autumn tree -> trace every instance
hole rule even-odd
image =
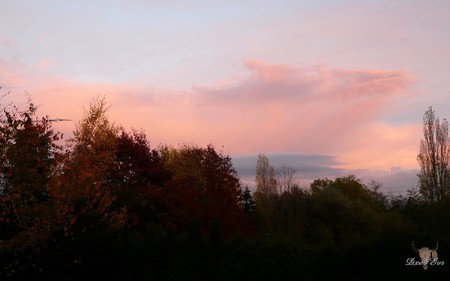
[[[165,211],[161,197],[163,192],[163,188],[170,179],[173,173],[164,165],[162,155],[159,151],[150,148],[150,144],[144,132],[135,130],[128,132],[122,129],[120,134],[117,138],[114,166],[111,170],[108,180],[110,182],[113,194],[116,198],[114,205],[116,209],[125,208],[127,213],[127,225],[139,233],[142,234],[148,231],[154,231],[150,228],[157,224],[164,225],[159,221],[163,219]]]
[[[3,268],[0,268],[0,274],[8,274],[16,277],[26,270],[31,270],[32,264],[31,260],[49,239],[56,224],[56,215],[52,198],[50,192],[52,180],[59,172],[58,168],[61,158],[61,148],[57,143],[62,135],[52,130],[51,121],[47,116],[40,119],[36,117],[37,108],[30,100],[26,109],[22,111],[15,107],[4,110],[4,116],[0,120],[0,252],[4,255],[10,254],[9,264],[3,264]]]
[[[420,145],[420,152],[417,158],[421,169],[420,170],[418,182],[420,192],[428,202],[433,202],[441,201],[448,195],[450,187],[450,176],[448,164],[450,153],[449,149],[448,128],[448,123],[446,119],[442,119],[442,123],[436,115],[433,109],[430,106],[425,113],[423,119],[423,129],[424,139],[421,140]]]
[[[112,170],[115,164],[115,154],[119,127],[108,120],[106,103],[104,98],[97,98],[91,102],[89,109],[85,112],[83,117],[76,126],[73,136],[69,141],[69,149],[66,154],[63,173],[59,178],[53,192],[59,207],[65,235],[71,236],[83,233],[101,225],[110,226],[121,226],[124,221],[124,210],[118,210],[112,207],[115,199],[109,179]]]
[[[258,157],[256,167],[256,175],[255,179],[256,185],[256,190],[255,194],[257,201],[264,200],[269,201],[272,194],[276,194],[277,190],[277,182],[274,167],[270,165],[269,160],[267,156],[263,154],[259,154]]]
[[[240,202],[242,191],[241,184],[237,173],[232,164],[230,157],[217,152],[212,145],[202,148],[190,145],[184,145],[179,148],[163,147],[161,150],[166,167],[173,172],[173,176],[169,182],[165,185],[165,191],[170,198],[167,201],[172,203],[171,214],[177,220],[179,225],[187,222],[191,222],[193,218],[199,218],[205,227],[209,229],[209,225],[217,218],[221,224],[221,229],[229,233],[237,229],[243,225],[243,212]]]
[[[253,195],[256,205],[256,213],[259,218],[261,226],[270,233],[274,230],[274,225],[276,214],[276,206],[278,199],[276,175],[274,167],[270,165],[269,160],[267,156],[263,154],[259,154],[256,165],[256,177],[255,175],[256,190]]]
[[[134,130],[127,132],[122,128],[119,137],[118,135],[115,152],[115,159],[116,167],[111,176],[112,180],[116,181],[120,184],[131,186],[144,186],[148,185],[161,186],[171,177],[171,172],[164,168],[164,165],[161,153],[156,150],[151,148],[145,132]]]
[[[7,208],[17,216],[24,216],[16,221],[25,224],[19,227],[21,229],[27,229],[33,221],[39,218],[39,214],[33,213],[32,208],[37,208],[49,200],[50,196],[48,190],[51,176],[56,173],[57,165],[61,155],[61,147],[55,143],[61,138],[60,134],[53,131],[50,120],[46,117],[39,119],[35,118],[37,108],[33,103],[29,102],[27,110],[19,111],[16,107],[11,111],[5,111],[5,118],[0,121],[0,179],[2,203],[9,205],[13,209]]]

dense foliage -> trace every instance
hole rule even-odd
[[[377,183],[366,184],[354,176],[315,180],[308,189],[292,183],[292,170],[284,168],[284,174],[277,179],[267,157],[261,155],[257,164],[257,190],[254,194],[241,183],[229,157],[215,150],[214,146],[203,148],[192,145],[151,148],[145,133],[137,131],[128,132],[108,120],[105,101],[95,99],[65,146],[60,145],[61,135],[53,130],[49,117],[36,119],[36,108],[32,103],[23,111],[7,107],[0,119],[0,280],[325,280],[329,278],[341,280],[423,280],[449,280],[448,265],[430,266],[426,272],[421,266],[405,266],[407,258],[420,259],[410,246],[413,239],[418,247],[433,246],[439,241],[439,259],[450,263],[450,202],[445,198],[438,202],[430,202],[412,191],[407,197],[382,194]]]

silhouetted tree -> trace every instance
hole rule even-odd
[[[125,219],[125,209],[117,209],[114,205],[115,197],[112,188],[113,183],[109,182],[109,176],[115,165],[115,155],[119,128],[108,120],[106,103],[104,99],[94,99],[90,105],[89,110],[85,112],[81,121],[77,124],[73,137],[70,141],[70,150],[67,151],[63,167],[63,172],[56,181],[56,185],[52,191],[60,212],[61,227],[63,227],[64,235],[68,237],[77,237],[97,228],[107,232],[109,227],[121,227]]]
[[[296,184],[294,181],[294,174],[296,173],[295,169],[286,165],[283,165],[283,166],[277,169],[277,185],[279,193],[282,194],[283,192],[290,191]]]
[[[121,133],[117,140],[116,144],[114,164],[108,176],[108,181],[115,198],[113,205],[115,209],[126,208],[127,216],[127,224],[136,231],[143,235],[149,235],[164,224],[162,222],[166,211],[162,197],[164,186],[170,179],[173,173],[165,167],[162,156],[157,150],[152,150],[144,132],[132,131],[130,134],[122,129]]]
[[[173,172],[173,176],[166,184],[164,189],[170,199],[166,200],[172,204],[172,210],[170,215],[177,217],[186,223],[190,223],[193,218],[198,217],[208,230],[210,225],[215,219],[218,219],[224,232],[229,233],[245,225],[243,213],[240,203],[240,197],[242,193],[242,187],[237,173],[233,167],[230,157],[219,153],[210,145],[206,148],[201,148],[194,146],[185,145],[177,149],[169,147],[164,147],[160,149],[167,169]]]
[[[345,177],[337,178],[333,181],[327,179],[323,180],[317,180],[312,183],[312,187],[314,186],[312,193],[312,220],[315,227],[312,229],[320,229],[319,225],[324,229],[328,229],[329,233],[337,244],[347,247],[356,245],[370,239],[370,235],[376,235],[382,218],[378,215],[382,209],[377,203],[377,199],[369,188],[353,175]]]
[[[255,200],[256,198],[257,203],[261,203],[258,201],[264,200],[269,201],[271,195],[276,194],[277,183],[276,179],[275,170],[270,164],[267,156],[263,154],[259,154],[258,157],[256,167],[256,175],[255,179],[256,185]]]
[[[245,186],[241,196],[241,203],[243,206],[244,210],[247,214],[251,214],[255,209],[256,207],[256,203],[253,199],[253,197],[248,187],[249,186]]]
[[[333,181],[327,178],[323,179],[317,179],[313,181],[310,185],[311,190],[314,194],[315,193],[319,192],[332,185],[333,183]]]
[[[293,183],[294,170],[285,166],[278,170],[278,178],[264,153],[258,156],[256,181],[257,189],[253,197],[248,187],[243,188],[229,156],[216,151],[211,145],[204,148],[193,145],[184,145],[177,148],[162,146],[152,150],[144,132],[126,131],[108,120],[105,99],[95,99],[78,124],[65,153],[57,144],[61,136],[52,130],[50,118],[36,119],[36,106],[30,103],[24,111],[8,106],[0,117],[0,280],[187,280],[261,280],[272,279],[295,280],[325,280],[330,278],[346,280],[373,280],[382,278],[419,280],[424,269],[404,266],[405,258],[412,253],[410,240],[438,240],[443,261],[448,254],[445,246],[450,244],[450,227],[442,222],[449,221],[450,207],[446,191],[441,188],[427,190],[426,186],[446,186],[447,123],[438,121],[431,109],[426,113],[425,136],[418,159],[427,166],[422,166],[421,174],[424,184],[421,197],[415,189],[404,195],[381,194],[381,184],[373,181],[367,184],[353,175],[334,179],[316,179],[307,190]],[[449,280],[447,267],[430,267],[428,273],[436,280]],[[424,204],[425,193],[428,201],[440,201],[439,204]]]
[[[424,138],[420,144],[420,152],[417,158],[421,169],[418,175],[419,179],[419,187],[421,193],[427,201],[434,202],[440,201],[447,196],[450,188],[450,174],[448,164],[450,155],[448,133],[448,123],[446,119],[440,122],[439,118],[435,116],[435,113],[431,106],[425,113],[423,119],[423,128]]]
[[[54,175],[58,173],[58,165],[61,155],[61,147],[55,143],[62,138],[60,134],[53,131],[48,117],[36,118],[37,107],[29,101],[27,109],[22,111],[15,107],[4,111],[5,117],[0,119],[0,248],[0,252],[10,258],[0,269],[0,275],[6,274],[18,278],[26,271],[38,270],[32,266],[39,251],[48,241],[56,224],[56,213],[50,193],[50,186]]]

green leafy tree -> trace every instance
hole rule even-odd
[[[311,188],[312,194],[318,194],[325,191],[330,190],[338,190],[342,194],[348,198],[352,200],[358,200],[365,203],[374,206],[379,206],[378,201],[379,203],[379,195],[377,191],[378,187],[372,185],[376,184],[376,182],[371,182],[372,189],[367,186],[359,179],[353,175],[348,175],[350,176],[336,178],[335,180],[324,179],[320,179],[314,180],[311,184]]]
[[[334,243],[347,249],[364,243],[373,239],[380,232],[381,214],[383,209],[378,204],[377,198],[369,188],[355,176],[351,175],[346,177],[337,178],[333,181],[327,179],[314,181],[311,185],[312,189],[312,198],[311,223],[313,226],[311,229],[311,236],[314,237],[320,233],[328,235],[333,234],[328,239],[332,238]],[[315,232],[322,229],[327,229],[327,232]]]

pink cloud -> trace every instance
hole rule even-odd
[[[421,137],[422,127],[420,123],[400,126],[396,126],[385,124],[378,122],[368,122],[363,128],[353,134],[353,146],[349,146],[339,158],[342,161],[347,163],[341,167],[349,169],[354,169],[363,166],[387,171],[394,166],[399,166],[405,169],[417,169],[418,167],[416,159],[419,148],[419,142]]]
[[[184,92],[172,92],[125,84],[79,83],[36,75],[27,77],[27,90],[41,107],[41,112],[56,117],[67,118],[77,121],[82,117],[82,106],[88,106],[90,100],[99,95],[105,95],[111,107],[111,119],[128,128],[145,128],[153,147],[160,143],[172,145],[188,142],[204,145],[211,143],[234,155],[254,153],[283,152],[312,153],[333,155],[348,168],[362,167],[387,169],[394,166],[414,167],[416,154],[417,126],[392,127],[378,120],[390,111],[393,104],[411,88],[415,80],[406,71],[332,69],[322,66],[297,67],[289,65],[275,65],[255,60],[247,60],[244,65],[250,72],[247,76],[211,86],[197,87]],[[74,130],[72,124],[57,124],[65,131]],[[23,84],[25,80],[13,79],[15,84]]]
[[[384,106],[389,104],[392,96],[402,95],[414,80],[410,75],[403,71],[369,70],[354,71],[329,69],[322,66],[303,68],[296,68],[285,65],[272,65],[262,62],[250,61],[245,64],[251,72],[249,77],[230,87],[215,89],[201,88],[190,94],[191,102],[198,111],[192,112],[192,116],[204,124],[206,134],[222,129],[230,136],[236,132],[247,133],[250,137],[242,137],[237,149],[258,151],[291,151],[306,150],[311,152],[326,151],[330,154],[340,148],[346,148],[351,145],[349,138],[369,121],[378,118]],[[220,140],[227,139],[226,133],[221,133]],[[329,146],[332,141],[335,147]]]
[[[335,70],[337,71],[333,71],[335,75],[335,81],[340,80],[342,84],[340,86],[339,90],[342,91],[343,95],[351,97],[355,96],[374,95],[385,95],[398,93],[408,87],[414,80],[409,74],[404,71],[369,70],[361,71]]]
[[[317,101],[324,98],[329,99],[334,98],[338,101],[349,98],[372,96],[380,97],[394,95],[403,91],[415,81],[406,71],[370,70],[357,70],[331,69],[321,66],[316,66],[297,68],[287,65],[273,65],[255,60],[247,60],[244,65],[250,72],[250,76],[241,80],[237,84],[226,87],[210,88],[196,88],[197,92],[201,97],[200,101],[211,102],[234,102],[238,100],[253,105],[260,105],[266,103],[289,101],[289,102],[306,101],[310,102]]]

